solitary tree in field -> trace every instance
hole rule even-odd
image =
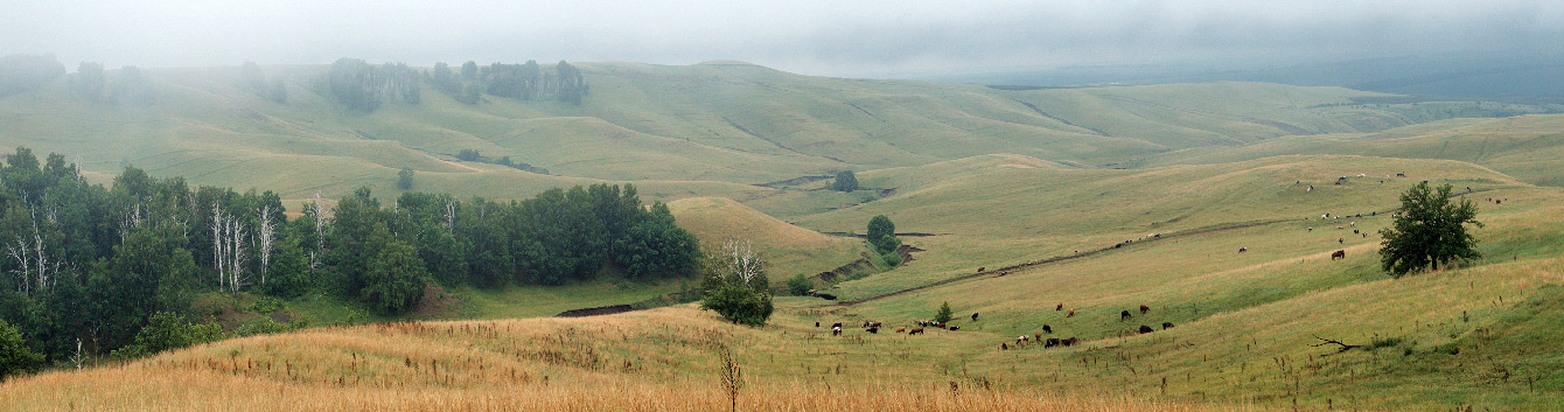
[[[397,185],[399,189],[406,190],[410,190],[413,184],[414,171],[409,168],[402,168],[398,174],[399,177]]]
[[[1451,201],[1452,185],[1446,184],[1432,191],[1424,181],[1401,195],[1402,208],[1400,214],[1396,216],[1393,227],[1382,229],[1380,233],[1384,239],[1380,251],[1383,268],[1396,278],[1428,268],[1437,271],[1440,265],[1458,259],[1465,260],[1476,259],[1481,256],[1474,248],[1477,241],[1466,229],[1468,223],[1481,228],[1482,224],[1474,219],[1477,211],[1472,201],[1463,198],[1458,202]]]
[[[756,326],[764,325],[774,310],[764,261],[748,242],[730,238],[719,251],[709,256],[704,269],[702,309],[714,310],[729,321]]]
[[[894,236],[895,228],[895,224],[887,217],[883,215],[877,215],[872,218],[868,224],[867,231],[867,239],[870,244],[873,245],[877,252],[883,255],[893,252],[900,246],[900,240]]]
[[[859,189],[859,183],[856,178],[855,174],[850,170],[838,172],[836,175],[832,186],[832,190],[846,192],[850,192]]]
[[[940,323],[946,323],[952,320],[953,316],[953,312],[947,302],[943,302],[939,310],[935,316],[933,320]]]

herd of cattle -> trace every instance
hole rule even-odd
[[[1041,326],[1041,332],[1017,337],[1013,344],[1009,342],[1002,342],[999,346],[1000,350],[1018,349],[1033,344],[1040,344],[1045,348],[1074,346],[1080,343],[1080,339],[1076,337],[1063,338],[1045,337],[1054,333],[1052,325],[1045,324]],[[899,326],[894,331],[899,334],[914,335],[923,335],[928,328],[952,331],[959,331],[961,327],[932,320],[917,320],[906,326]],[[869,334],[877,334],[884,325],[883,322],[864,320],[859,327]],[[845,325],[841,321],[829,325],[833,336],[842,336]],[[1134,316],[1130,310],[1123,310],[1120,314],[1120,322],[1130,321]],[[1152,333],[1157,330],[1147,325],[1140,325],[1136,331],[1140,334]],[[1139,314],[1144,315],[1150,312],[1151,308],[1146,305],[1139,305]],[[1161,322],[1161,330],[1166,330],[1175,326],[1170,322]],[[1075,308],[1070,308],[1063,317],[1068,318],[1075,316]],[[978,322],[980,313],[973,313],[969,316],[972,322]],[[1054,311],[1064,311],[1064,304],[1059,302]],[[815,322],[815,327],[822,327],[821,322]]]

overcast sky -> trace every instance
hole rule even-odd
[[[1480,50],[1555,52],[1564,48],[1564,1],[1533,0],[1435,1],[1260,1],[1256,0],[1124,1],[825,1],[803,0],[756,2],[739,0],[599,1],[458,0],[454,1],[185,0],[109,1],[71,0],[0,0],[0,53],[54,53],[72,70],[82,61],[149,67],[236,65],[248,60],[264,64],[321,64],[344,56],[425,66],[437,61],[632,61],[665,64],[689,64],[712,60],[742,60],[805,74],[879,77],[1080,65],[1197,63],[1223,65],[1270,64]]]

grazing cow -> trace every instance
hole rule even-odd
[[[1143,304],[1139,306],[1139,310],[1141,314],[1145,314],[1149,312],[1150,310],[1149,306]]]
[[[1075,337],[1071,337],[1061,341],[1062,346],[1073,346],[1079,343],[1079,339]]]
[[[1025,335],[1022,335],[1017,338],[1015,344],[1018,348],[1019,347],[1025,342],[1029,341],[1030,337]]]
[[[1360,234],[1363,238],[1367,238],[1368,234],[1367,232],[1364,232]]]
[[[1063,310],[1063,306],[1062,302],[1056,305],[1056,311],[1060,311]]]
[[[970,316],[972,321],[977,321],[979,317],[979,313],[975,312]]]
[[[1033,338],[1037,341],[1042,341],[1043,338],[1041,333],[1034,333]]]
[[[815,325],[816,328],[821,327],[820,322],[816,321],[814,325]]]
[[[1042,326],[1042,329],[1045,333],[1050,334],[1053,332],[1051,326],[1046,324]]]
[[[1312,232],[1313,229],[1312,226],[1308,227],[1307,230],[1308,232]]]
[[[1396,172],[1395,177],[1399,177],[1403,178],[1406,177],[1405,173],[1397,173]]]
[[[1150,327],[1146,325],[1141,325],[1138,330],[1139,333],[1142,334],[1150,333],[1154,331],[1153,328]]]
[[[1163,322],[1161,326],[1162,326],[1162,330],[1166,330],[1174,327],[1174,324],[1170,322]]]
[[[925,333],[924,332],[924,328],[922,327],[912,328],[908,333],[908,335],[921,334]]]
[[[1338,243],[1340,244],[1344,244],[1344,238],[1338,238]]]
[[[906,331],[906,327],[899,327],[894,331],[897,333],[903,333]]]
[[[1001,345],[1000,347],[1002,351],[1010,349],[1006,343],[1001,343]]]
[[[1343,249],[1332,252],[1330,256],[1331,260],[1335,260],[1340,259],[1345,260],[1345,250]]]
[[[1241,247],[1238,249],[1238,253],[1243,253],[1247,252],[1247,247]]]
[[[1353,229],[1353,233],[1356,234],[1360,234],[1361,232],[1357,229]]]
[[[1122,244],[1115,244],[1114,247],[1114,249],[1118,249],[1122,247],[1124,245]]]
[[[816,293],[815,296],[821,298],[825,300],[836,300],[837,298],[836,296],[832,294],[820,293]]]
[[[948,330],[953,331],[957,331],[961,328],[958,326],[950,326],[948,329]]]
[[[1349,227],[1355,227],[1355,221],[1351,221],[1350,223],[1349,221]],[[1361,217],[1361,215],[1358,215],[1358,217]]]
[[[872,334],[877,334],[879,329],[878,325],[873,327],[867,328],[866,331]]]
[[[881,326],[882,326],[882,322],[872,321],[864,321],[863,326],[865,328],[877,328]]]
[[[1061,345],[1060,344],[1061,340],[1057,338],[1049,338],[1044,341],[1045,348],[1049,348]]]
[[[1121,322],[1125,320],[1130,319],[1132,316],[1128,310],[1124,310],[1122,311],[1121,312]]]
[[[1067,312],[1066,317],[1067,318],[1073,317],[1075,313],[1075,309],[1073,308],[1072,308]]]
[[[986,267],[981,267],[977,269],[977,273],[981,273],[985,271],[986,269]]]
[[[840,336],[842,333],[842,328],[839,326],[834,326],[832,329],[832,335],[835,336]]]
[[[832,325],[833,330],[834,329],[838,329],[842,328],[843,324],[841,322],[837,322]]]

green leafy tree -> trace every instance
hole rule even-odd
[[[953,312],[951,308],[948,304],[948,302],[943,302],[933,320],[940,323],[948,323],[953,317]]]
[[[413,246],[399,240],[387,240],[373,259],[369,261],[364,274],[364,284],[359,297],[377,311],[383,314],[393,314],[402,312],[414,306],[421,300],[427,274],[425,264],[418,256]],[[391,234],[380,224],[372,236],[378,238],[389,238]]]
[[[43,355],[35,352],[27,346],[20,330],[12,326],[4,320],[0,318],[0,382],[10,376],[30,370],[43,362]]]
[[[847,192],[858,190],[860,188],[859,183],[853,171],[848,170],[839,172],[836,175],[832,186],[832,190]]]
[[[414,172],[412,169],[404,167],[398,173],[398,180],[397,185],[400,190],[407,190],[411,189],[413,184]]]
[[[730,238],[720,250],[708,258],[704,272],[702,309],[715,311],[725,319],[735,323],[756,326],[764,325],[771,315],[774,309],[765,270],[766,264],[749,243]]]
[[[194,324],[185,320],[183,316],[170,312],[158,312],[150,317],[148,323],[137,334],[132,345],[115,353],[119,355],[131,357],[148,355],[160,352],[218,340],[222,338],[222,325],[215,323]]]
[[[789,293],[795,296],[804,296],[808,295],[810,290],[814,287],[813,283],[800,272],[788,280],[786,284]]]
[[[79,64],[77,72],[74,78],[73,87],[76,95],[91,102],[100,103],[104,101],[104,97],[105,88],[107,83],[105,73],[102,64],[91,62],[84,62]]]
[[[900,240],[894,236],[895,230],[895,224],[887,217],[883,215],[877,215],[870,220],[867,230],[867,240],[876,250],[881,255],[893,252],[901,245]]]
[[[1457,202],[1452,202],[1453,187],[1449,183],[1432,190],[1426,182],[1421,182],[1401,195],[1401,212],[1396,216],[1392,227],[1380,230],[1383,240],[1380,252],[1383,269],[1396,278],[1428,268],[1438,271],[1440,264],[1447,264],[1453,260],[1468,260],[1480,258],[1480,254],[1474,249],[1477,241],[1467,230],[1467,223],[1482,228],[1482,223],[1475,220],[1477,209],[1470,200],[1462,198]]]

